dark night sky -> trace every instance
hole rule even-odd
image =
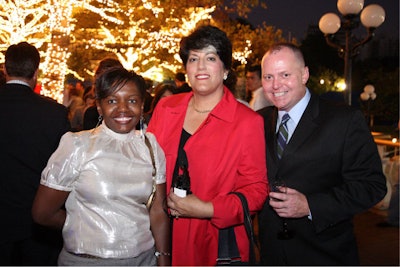
[[[337,0],[265,0],[267,4],[267,9],[257,8],[249,15],[249,20],[252,24],[257,25],[265,21],[268,26],[274,26],[278,29],[283,29],[283,36],[287,38],[291,36],[296,38],[300,41],[304,38],[309,24],[313,24],[318,25],[319,19],[326,13],[330,12],[335,13],[341,17],[340,13],[337,9]],[[398,38],[399,34],[399,0],[364,0],[364,7],[370,4],[378,4],[385,9],[386,16],[385,21],[375,32],[377,37],[383,35]],[[359,26],[361,30],[363,27]]]

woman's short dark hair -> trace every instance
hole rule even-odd
[[[113,58],[103,58],[105,59],[101,60],[95,72],[95,78],[101,75],[101,73],[107,70],[108,69],[116,67],[120,67],[123,68],[123,66],[121,62],[117,59]]]
[[[232,44],[225,32],[214,26],[208,25],[197,27],[188,37],[183,37],[180,43],[180,47],[179,54],[183,62],[185,67],[189,56],[189,51],[194,50],[200,50],[205,48],[209,46],[213,46],[216,50],[219,57],[224,65],[225,69],[230,70],[232,63]]]
[[[103,99],[111,95],[115,92],[119,90],[126,84],[129,82],[131,82],[135,84],[140,93],[140,96],[143,101],[145,93],[145,82],[142,76],[138,75],[133,71],[129,71],[124,68],[118,67],[114,67],[102,72],[100,76],[96,80],[95,84],[95,88],[96,98],[99,100]]]

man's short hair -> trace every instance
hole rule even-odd
[[[26,42],[20,42],[20,43],[9,46],[5,54],[5,69],[8,75],[8,76],[21,77],[29,79],[32,79],[35,73],[39,66],[40,60],[40,56],[39,52],[36,47]]]
[[[247,72],[256,72],[259,77],[260,79],[262,75],[261,73],[262,73],[261,69],[261,65],[251,65],[253,66],[249,66],[246,71]]]

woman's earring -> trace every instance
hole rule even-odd
[[[96,124],[95,128],[97,128],[101,123],[103,119],[102,115],[99,115],[97,124]]]
[[[228,75],[227,73],[224,73],[224,75],[223,79],[226,80]]]

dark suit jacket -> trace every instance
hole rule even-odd
[[[96,106],[92,106],[87,109],[86,110],[84,114],[83,125],[83,130],[89,130],[95,128],[96,126],[99,122],[99,114]]]
[[[335,106],[313,95],[279,161],[276,154],[276,133],[277,109],[273,107],[267,107],[258,111],[264,118],[266,143],[268,177],[271,182],[276,176],[286,180],[287,186],[302,192],[307,198],[312,215],[312,221],[306,217],[295,219],[287,219],[289,230],[294,231],[294,237],[290,240],[277,240],[277,234],[282,228],[282,220],[269,205],[267,200],[259,216],[259,221],[262,265],[358,265],[358,256],[356,242],[353,232],[352,219],[354,215],[371,207],[382,199],[386,192],[386,185],[381,163],[377,148],[361,112],[346,106]]]
[[[30,237],[36,229],[41,228],[32,223],[31,211],[32,203],[38,187],[42,171],[46,165],[49,158],[58,146],[61,136],[71,128],[67,116],[67,109],[53,100],[34,93],[32,89],[27,86],[18,84],[6,84],[0,87],[0,195],[0,211],[1,215],[0,226],[2,230],[0,242],[11,242]]]
[[[192,90],[192,89],[189,85],[189,84],[185,82],[185,83],[180,86],[181,87],[176,88],[175,94],[180,93],[184,93],[193,91]]]

